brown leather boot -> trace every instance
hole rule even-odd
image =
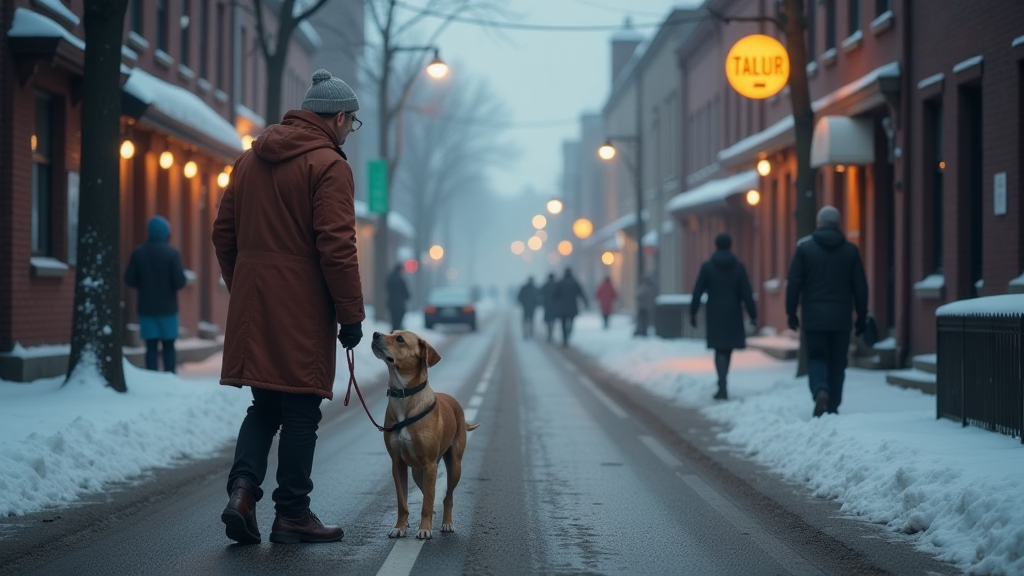
[[[226,526],[226,535],[230,539],[243,544],[257,544],[261,542],[261,536],[258,529],[255,508],[254,486],[247,480],[243,478],[238,478],[233,483],[229,501],[221,516],[221,520]]]
[[[270,536],[270,541],[274,543],[288,544],[297,543],[323,543],[340,541],[344,534],[342,528],[335,526],[326,526],[308,509],[304,514],[296,518],[286,518],[280,515],[276,515]]]

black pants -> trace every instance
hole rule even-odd
[[[524,339],[528,339],[533,337],[534,327],[534,322],[535,310],[524,308],[523,311],[523,331]]]
[[[807,366],[810,390],[813,399],[819,390],[827,390],[829,395],[827,413],[836,413],[841,402],[850,342],[850,332],[846,330],[838,331],[805,331],[805,340],[807,351]]]
[[[392,330],[403,330],[403,320],[405,312],[405,308],[391,308],[389,311],[390,315],[390,319],[392,326]]]
[[[168,340],[146,339],[146,352],[145,357],[146,369],[154,371],[158,370],[159,345],[162,344],[162,347],[164,371],[171,372],[176,372],[176,357],[175,340]]]
[[[573,326],[574,317],[562,317],[561,320],[561,328],[563,344],[565,346],[567,346],[572,332]]]
[[[640,308],[637,313],[636,328],[634,335],[647,336],[648,334],[648,329],[650,321],[648,308]]]
[[[604,329],[608,329],[609,325],[610,314],[602,314],[603,320],[603,327]]]
[[[277,514],[287,518],[299,517],[308,509],[310,501],[309,495],[313,488],[311,477],[318,426],[322,416],[320,409],[321,397],[313,394],[296,394],[252,388],[253,401],[241,426],[236,446],[234,461],[228,480],[228,493],[236,478],[245,478],[256,486],[255,500],[259,501],[263,495],[262,484],[266,476],[269,454],[275,434],[280,430],[280,438],[278,450],[277,487],[272,494]]]
[[[718,384],[720,388],[727,386],[727,378],[731,359],[732,349],[715,349],[715,365],[718,378]]]
[[[554,334],[554,330],[556,319],[550,319],[546,318],[545,321],[547,328],[547,342],[553,342]]]

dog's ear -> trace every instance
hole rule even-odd
[[[431,345],[424,340],[420,338],[419,343],[421,351],[421,356],[429,368],[435,365],[440,361],[441,357]]]

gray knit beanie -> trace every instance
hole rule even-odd
[[[819,227],[839,227],[841,218],[839,210],[832,206],[826,205],[820,209],[817,215],[817,223]]]
[[[342,80],[333,76],[328,70],[320,69],[313,73],[312,84],[307,91],[300,109],[320,114],[336,114],[340,112],[354,112],[359,109],[358,100],[354,90]]]

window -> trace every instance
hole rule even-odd
[[[215,38],[217,39],[216,60],[216,81],[217,87],[222,89],[225,87],[224,68],[224,62],[225,24],[225,7],[223,3],[218,3],[216,9],[217,13],[216,20]]]
[[[848,0],[849,16],[848,25],[848,35],[852,35],[861,30],[861,4],[860,0]]]
[[[876,0],[876,16],[880,16],[886,12],[891,11],[891,0]]]
[[[190,6],[193,0],[182,0],[180,21],[181,33],[181,48],[180,61],[183,66],[189,66],[190,58],[190,32],[191,28],[190,15]]]
[[[137,33],[135,34],[143,35],[143,12],[144,0],[132,0],[131,7],[131,31]]]
[[[816,59],[817,51],[817,6],[818,2],[815,0],[809,0],[807,3],[806,27],[807,31],[807,50],[808,60],[812,61]]]
[[[200,36],[199,41],[199,74],[200,78],[208,78],[208,45],[209,25],[208,21],[209,13],[209,0],[201,0],[200,6],[199,19]]]
[[[826,0],[825,46],[824,47],[826,51],[836,48],[836,25],[835,0]]]
[[[931,183],[926,189],[929,193],[928,198],[931,205],[931,220],[930,224],[932,249],[932,256],[930,266],[935,273],[942,273],[943,267],[943,178],[945,167],[943,138],[943,108],[940,100],[925,103],[925,131],[924,135],[926,148],[925,157],[927,163],[925,170],[925,181]]]
[[[165,52],[168,48],[168,19],[167,0],[156,0],[157,29],[156,40],[156,48]]]
[[[31,217],[32,255],[52,256],[51,226],[52,222],[52,190],[53,172],[52,163],[53,141],[53,101],[49,96],[42,94],[35,94],[34,132],[31,138],[32,160],[32,210]]]

